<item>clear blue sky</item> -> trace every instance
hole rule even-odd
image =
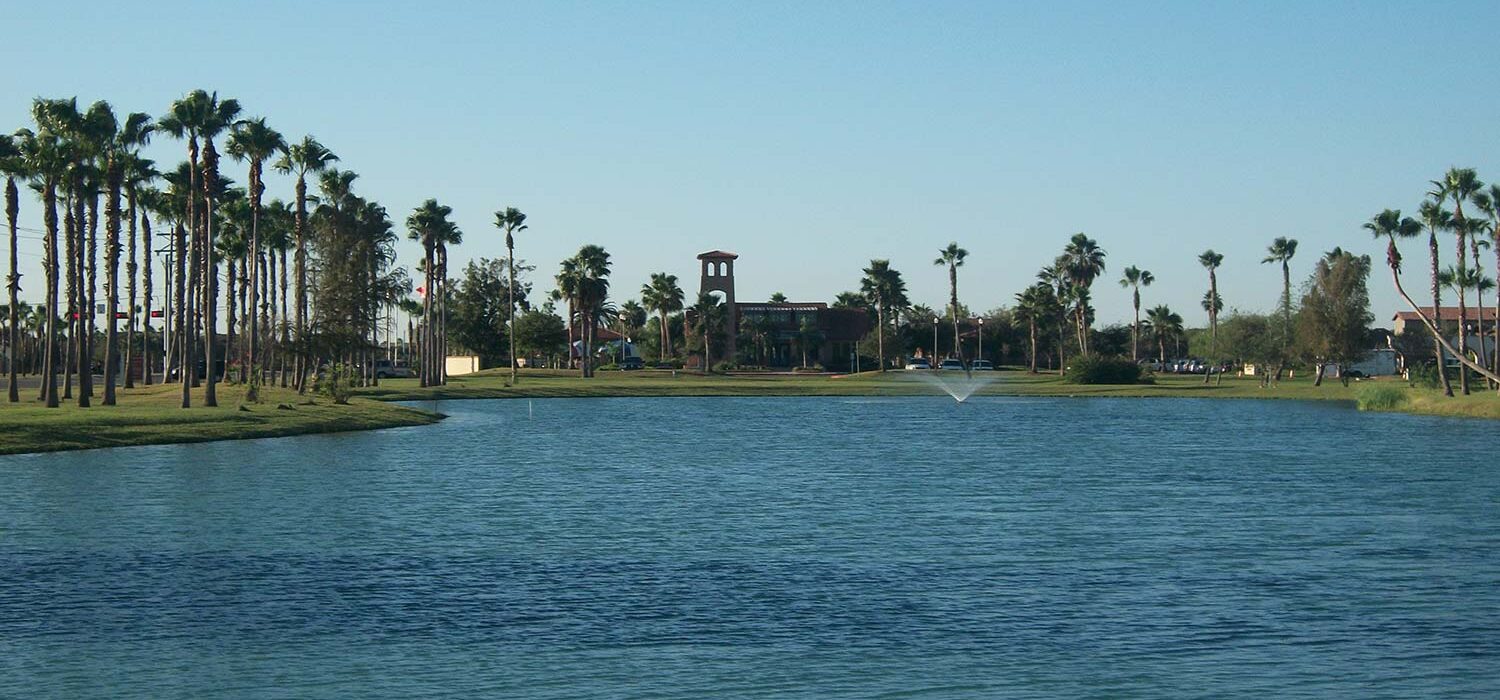
[[[312,132],[361,175],[355,191],[385,204],[398,220],[428,196],[453,206],[466,238],[455,258],[503,255],[491,212],[509,204],[530,215],[531,230],[518,241],[518,256],[537,265],[540,287],[548,289],[558,261],[585,243],[600,243],[614,254],[616,290],[631,296],[654,270],[678,273],[690,295],[697,288],[695,253],[716,247],[740,252],[740,298],[759,299],[779,290],[796,300],[825,300],[854,287],[869,258],[885,257],[905,273],[915,302],[941,305],[947,276],[931,264],[938,248],[955,239],[972,253],[959,281],[962,300],[979,310],[1007,303],[1077,230],[1097,238],[1109,254],[1109,271],[1096,301],[1102,323],[1129,318],[1129,295],[1113,284],[1123,266],[1136,264],[1157,274],[1146,303],[1167,302],[1197,324],[1206,277],[1194,258],[1209,246],[1226,255],[1219,282],[1228,307],[1267,310],[1275,305],[1280,272],[1258,262],[1272,237],[1301,239],[1293,275],[1303,278],[1320,252],[1338,244],[1382,257],[1358,225],[1383,207],[1415,208],[1429,180],[1451,165],[1476,166],[1485,180],[1500,178],[1496,41],[1500,36],[1500,2],[1440,3],[1003,3],[319,3],[301,2],[11,3],[0,44],[0,129],[21,127],[34,95],[110,100],[118,111],[162,112],[179,95],[199,86],[234,98],[292,138]],[[1387,277],[1379,266],[1371,287],[1382,322],[1396,306]],[[183,144],[159,137],[149,154],[168,165],[182,159]],[[26,240],[22,263],[37,270],[41,242]],[[22,225],[39,228],[38,205],[26,199]],[[289,198],[290,183],[274,178],[270,194]],[[415,263],[417,247],[403,242],[403,264]],[[26,296],[40,295],[40,274],[31,274]]]

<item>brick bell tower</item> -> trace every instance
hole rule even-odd
[[[726,320],[723,357],[731,363],[736,356],[736,342],[738,318],[736,303],[734,277],[734,263],[738,256],[734,253],[720,250],[714,250],[697,255],[701,265],[700,294],[718,291],[724,294],[726,310]]]

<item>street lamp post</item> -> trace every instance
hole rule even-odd
[[[933,361],[937,361],[938,349],[938,325],[941,320],[937,317],[933,317],[933,329],[934,341],[932,349]],[[937,369],[934,364],[934,369]]]
[[[984,319],[980,316],[977,320],[978,324],[978,359],[983,359],[983,329]]]

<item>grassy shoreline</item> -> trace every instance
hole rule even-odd
[[[442,420],[442,415],[393,402],[478,399],[658,397],[941,396],[941,388],[906,373],[840,375],[743,374],[707,377],[687,372],[607,372],[585,381],[570,372],[535,370],[522,372],[520,384],[510,387],[508,372],[493,370],[451,379],[449,386],[421,388],[416,380],[384,380],[379,387],[362,388],[350,404],[339,406],[322,397],[312,400],[283,389],[263,389],[261,403],[243,405],[243,386],[219,385],[219,408],[201,408],[201,391],[195,391],[193,410],[178,409],[179,389],[176,385],[120,390],[120,406],[82,409],[70,405],[50,410],[31,400],[18,405],[0,404],[0,455],[139,445],[273,437],[430,424]],[[1228,377],[1204,385],[1201,376],[1160,376],[1154,385],[1070,385],[1055,375],[1032,375],[1014,370],[990,374],[994,381],[975,392],[975,396],[1251,399],[1343,401],[1370,410],[1453,417],[1500,419],[1500,398],[1485,390],[1468,397],[1443,398],[1436,391],[1406,387],[1406,383],[1389,379],[1354,383],[1347,388],[1335,380],[1315,388],[1309,378],[1290,379],[1263,389],[1255,378]],[[1384,402],[1360,401],[1372,397],[1372,388],[1380,388]]]
[[[52,410],[31,399],[18,405],[0,404],[0,455],[50,452],[141,445],[185,443],[340,432],[430,424],[442,419],[441,415],[381,401],[357,398],[348,405],[336,405],[324,397],[311,402],[291,391],[274,388],[262,390],[262,403],[243,404],[245,387],[221,384],[218,388],[218,408],[202,408],[202,390],[193,391],[193,409],[181,410],[179,385],[159,385],[119,391],[119,406],[101,406],[97,395],[92,408],[79,408],[71,402]],[[27,399],[36,397],[34,388]]]

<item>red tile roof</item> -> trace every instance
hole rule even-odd
[[[732,252],[720,250],[714,250],[702,253],[697,256],[698,259],[722,258],[737,259],[738,255]]]
[[[1495,309],[1491,307],[1480,309],[1470,305],[1466,310],[1465,320],[1478,320],[1493,321],[1496,317]],[[1459,308],[1455,306],[1445,306],[1440,308],[1443,320],[1456,320],[1459,316]],[[1416,321],[1420,320],[1418,314],[1413,311],[1398,311],[1391,320]],[[1419,307],[1423,313],[1430,318],[1434,307]]]

